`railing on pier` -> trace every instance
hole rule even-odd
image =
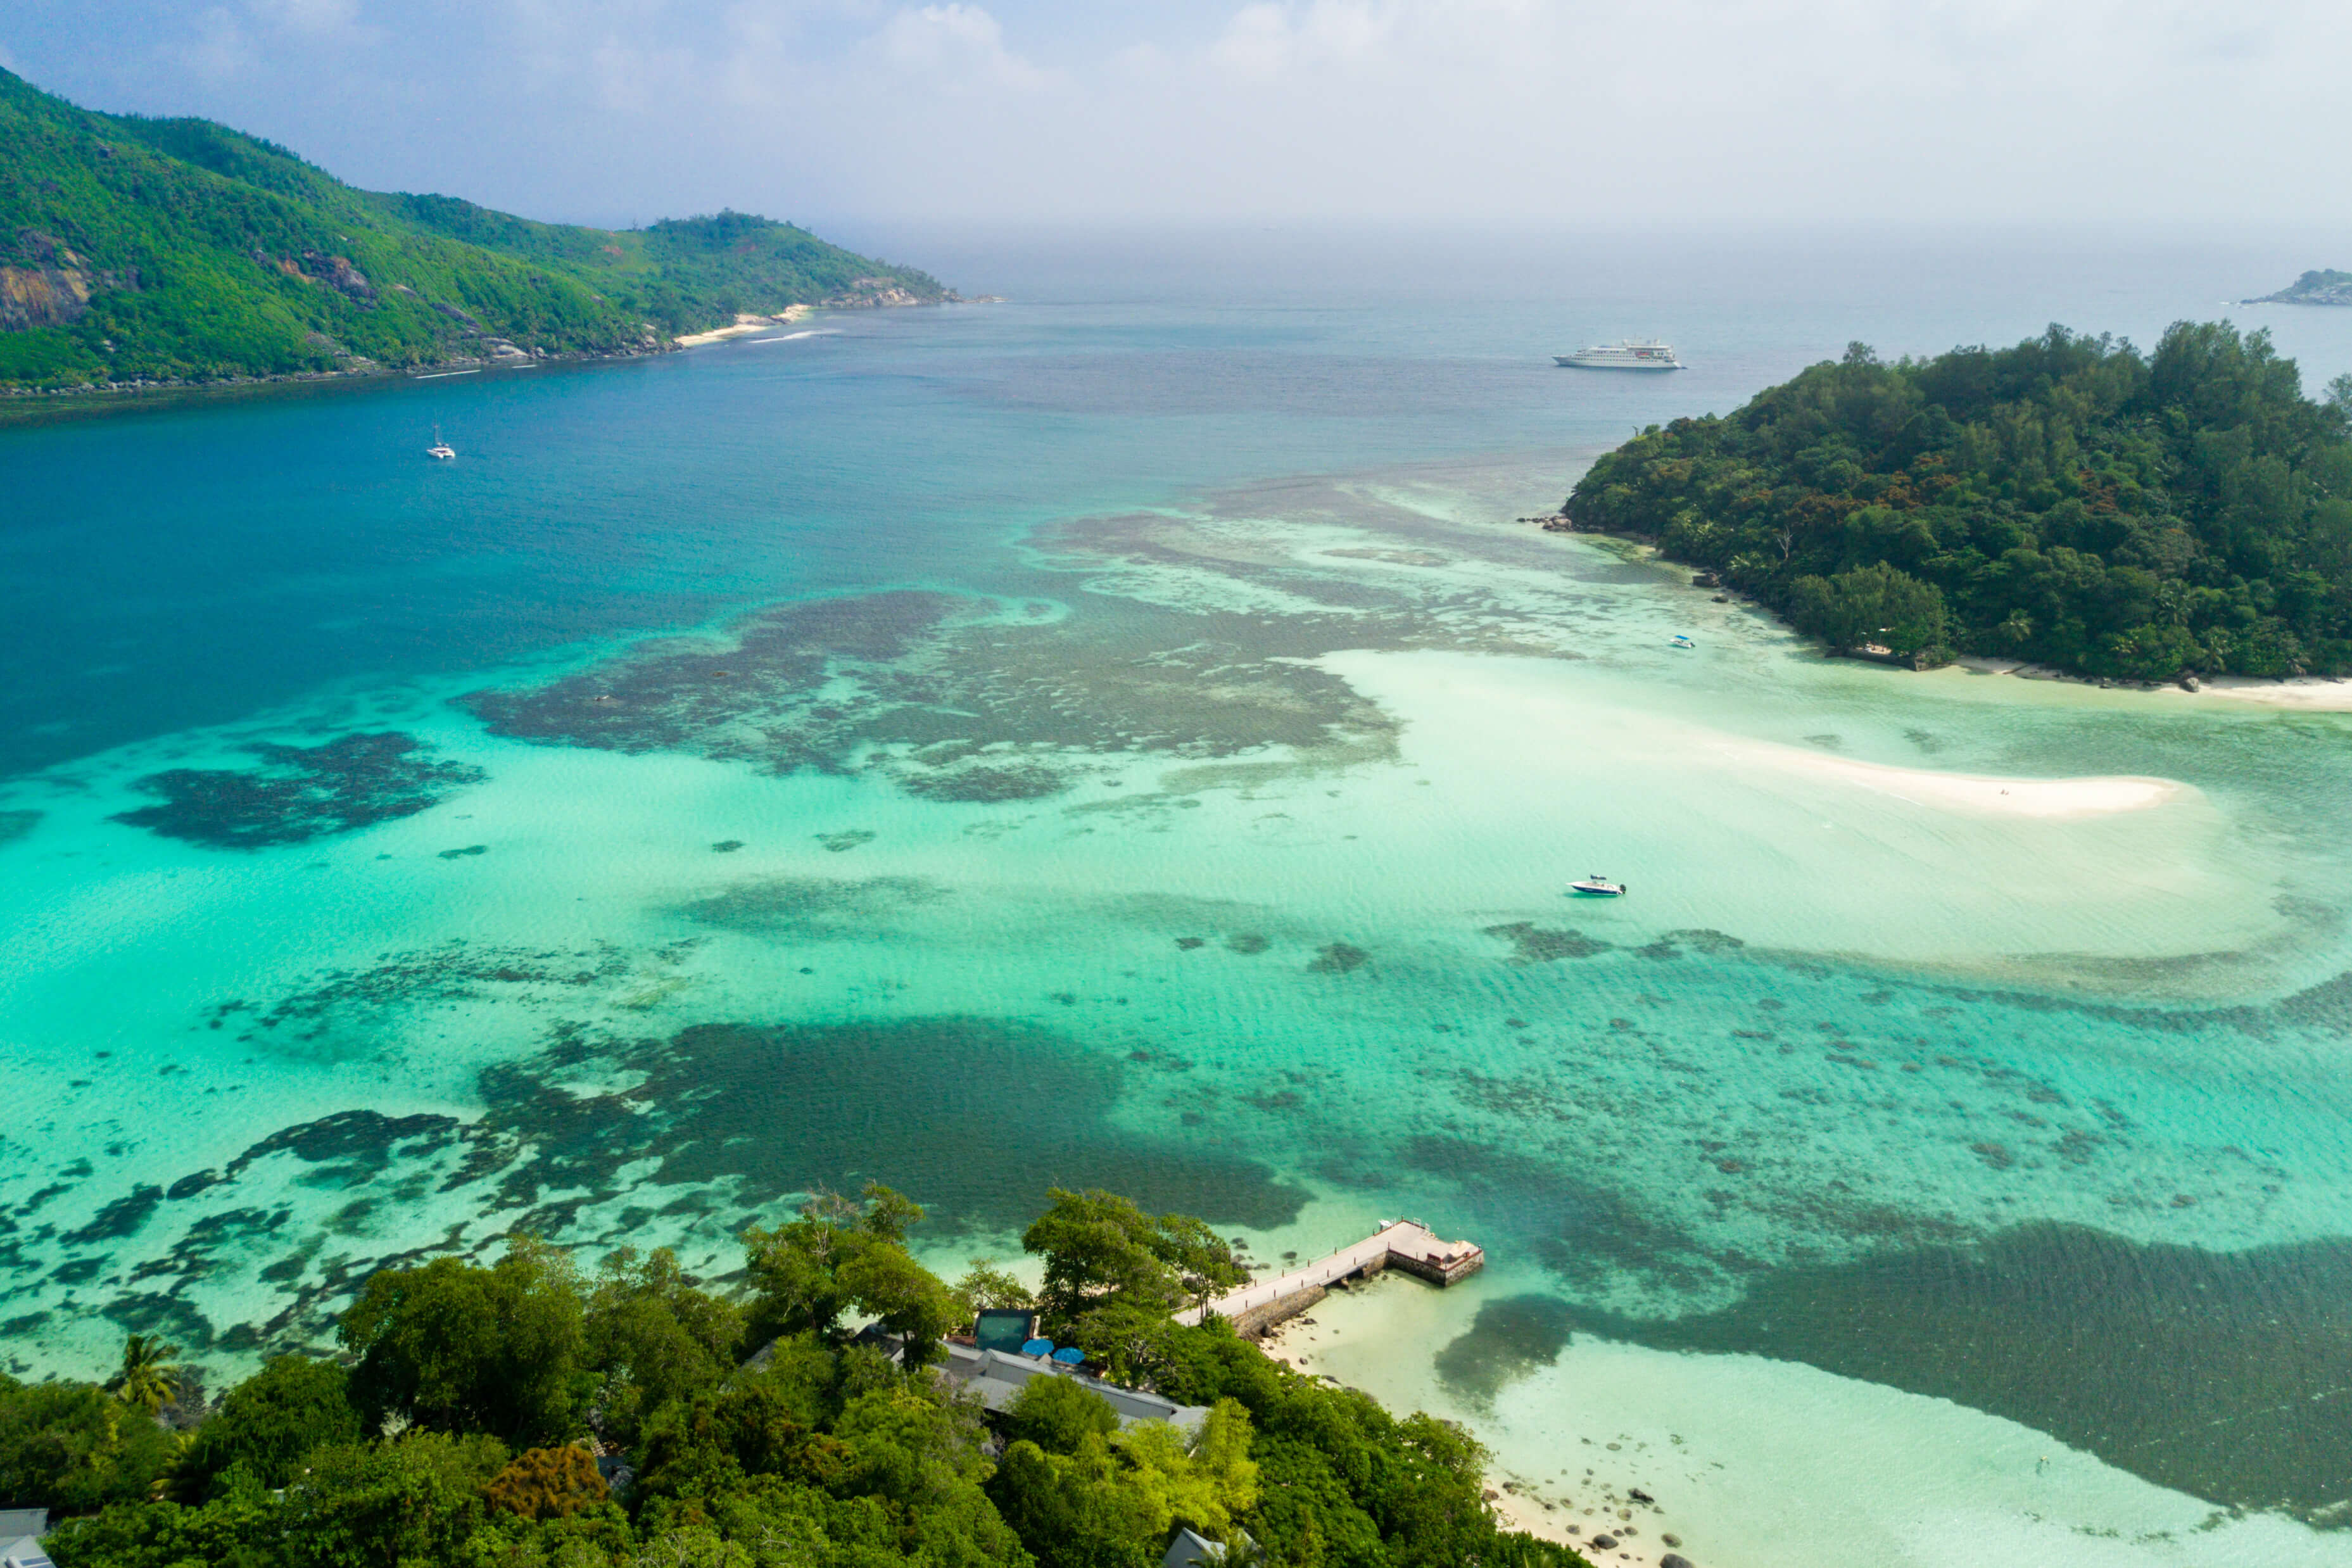
[[[1370,1237],[1268,1280],[1240,1288],[1198,1309],[1178,1314],[1178,1321],[1195,1325],[1207,1311],[1231,1320],[1309,1289],[1326,1288],[1349,1277],[1395,1267],[1442,1286],[1455,1282],[1483,1267],[1484,1250],[1470,1241],[1444,1241],[1416,1220],[1388,1221]]]

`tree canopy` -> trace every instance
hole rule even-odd
[[[821,1194],[783,1223],[746,1231],[745,1307],[709,1292],[666,1254],[617,1253],[589,1278],[561,1252],[524,1237],[491,1265],[450,1258],[375,1275],[345,1316],[343,1340],[354,1364],[283,1355],[230,1390],[175,1461],[175,1437],[141,1407],[92,1384],[0,1383],[0,1503],[47,1506],[68,1515],[45,1542],[59,1568],[1153,1568],[1178,1524],[1291,1568],[1579,1568],[1574,1552],[1498,1530],[1482,1498],[1484,1455],[1460,1429],[1422,1415],[1396,1419],[1371,1401],[1277,1365],[1220,1322],[1183,1329],[1160,1316],[1144,1375],[1168,1395],[1208,1410],[1195,1432],[1154,1420],[1123,1425],[1110,1405],[1072,1379],[1039,1376],[997,1420],[918,1356],[892,1359],[845,1326],[853,1316],[908,1312],[916,1344],[955,1293],[905,1249],[920,1207],[884,1187],[850,1200]],[[1034,1239],[1059,1287],[1088,1319],[1190,1300],[1231,1267],[1199,1221],[1145,1214],[1114,1194],[1058,1193]],[[785,1328],[740,1361],[761,1322]],[[158,1363],[159,1347],[141,1341],[125,1361]]]
[[[2195,670],[2264,676],[2352,672],[2352,376],[2339,377],[2320,402],[2304,397],[2294,363],[2278,356],[2267,334],[2187,321],[2169,328],[2152,353],[2056,328],[2009,349],[1961,348],[1929,360],[1884,363],[1863,344],[1759,395],[1735,413],[1656,426],[1593,465],[1564,505],[1576,527],[1653,538],[1669,558],[1701,564],[1836,646],[1882,645],[1932,657],[1941,648],[2027,658],[2085,675],[2156,680]]]
[[[752,1227],[744,1233],[748,1280],[754,1296],[749,1322],[753,1341],[802,1332],[834,1339],[845,1312],[860,1310],[900,1343],[909,1370],[932,1360],[940,1339],[971,1316],[956,1291],[913,1260],[905,1245],[908,1229],[922,1221],[924,1210],[913,1201],[878,1183],[868,1183],[857,1201],[821,1193],[793,1221],[772,1229]]]
[[[1049,1191],[1050,1207],[1023,1234],[1024,1247],[1045,1259],[1045,1282],[1039,1300],[1048,1327],[1073,1330],[1087,1315],[1110,1307],[1160,1314],[1199,1304],[1248,1279],[1228,1245],[1200,1219],[1179,1215],[1149,1215],[1129,1199],[1097,1190],[1076,1193],[1055,1187]]]

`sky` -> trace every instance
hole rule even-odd
[[[883,0],[10,0],[0,11],[0,64],[92,109],[212,117],[280,142],[360,186],[443,191],[541,218],[622,225],[728,206],[813,223],[1366,224],[1394,227],[1619,227],[1972,226],[2186,233],[2236,226],[2352,233],[2352,186],[2341,171],[2352,131],[2352,6],[2336,0],[1009,0],[911,5]]]

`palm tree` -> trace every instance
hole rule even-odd
[[[124,1350],[121,1373],[112,1387],[120,1401],[152,1415],[176,1395],[180,1369],[172,1360],[181,1348],[156,1336],[130,1334]]]

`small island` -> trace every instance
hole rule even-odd
[[[1754,599],[1838,650],[1926,667],[1963,652],[2025,660],[2085,678],[2161,682],[2210,672],[2271,678],[2352,673],[2352,374],[2336,378],[2321,402],[2302,395],[2297,369],[2260,332],[2242,334],[2227,323],[2179,323],[2150,352],[2055,327],[2011,349],[1961,348],[1928,360],[1885,363],[1860,342],[1733,412],[1655,426],[1592,465],[1549,526],[1620,534],[1654,542],[1665,558],[1707,568],[1706,580]]]
[[[2272,294],[2241,300],[2244,304],[2274,303],[2332,306],[2352,306],[2352,272],[2337,270],[2306,270],[2293,285]]]
[[[372,193],[348,186],[286,149],[205,120],[111,115],[85,110],[0,69],[0,392],[19,396],[381,374],[425,368],[630,356],[669,351],[684,339],[809,307],[852,308],[944,303],[957,298],[933,277],[835,247],[796,226],[731,211],[619,232],[531,221],[445,195]]]

